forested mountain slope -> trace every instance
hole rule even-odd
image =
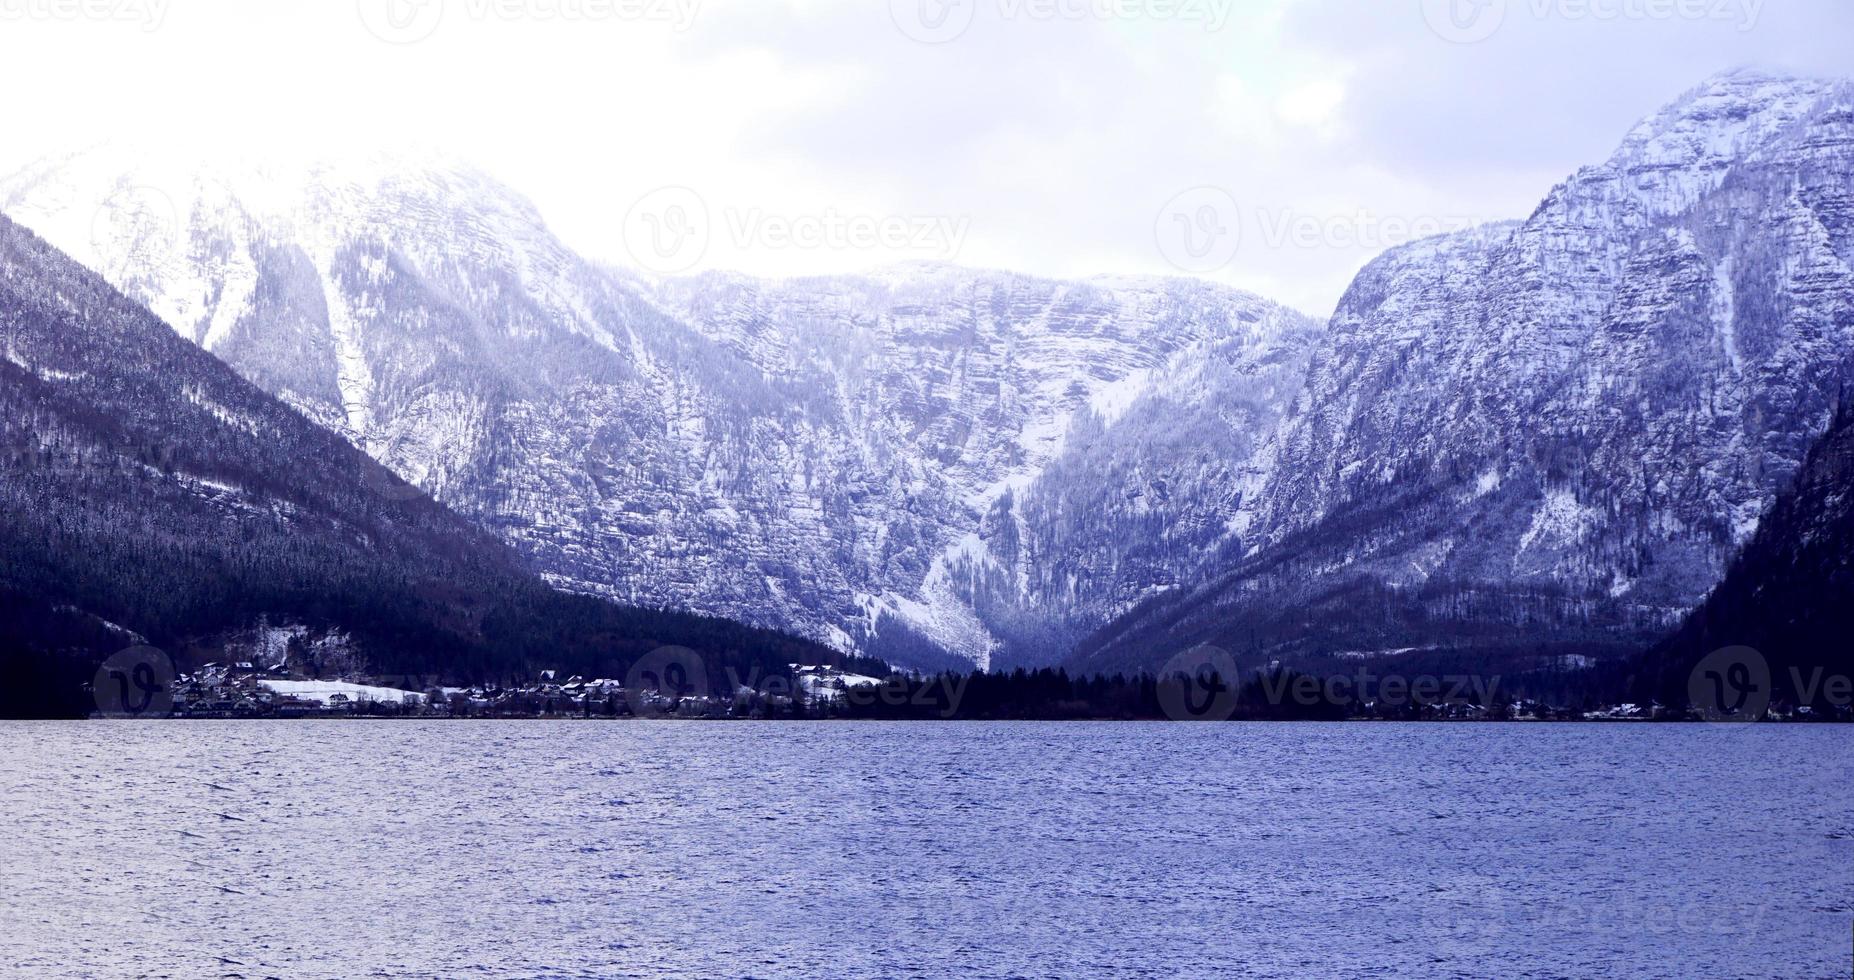
[[[1769,670],[1769,690],[1780,700],[1795,704],[1828,705],[1827,677],[1854,678],[1854,582],[1854,413],[1844,408],[1835,425],[1810,454],[1793,487],[1780,498],[1723,581],[1672,638],[1648,657],[1637,680],[1637,696],[1677,705],[1690,696],[1695,666],[1712,652],[1733,647],[1752,647]]]
[[[530,202],[470,166],[432,155],[389,154],[315,162],[302,159],[211,160],[108,145],[41,163],[0,182],[0,207],[70,251],[212,354],[519,550],[531,567],[562,589],[723,615],[921,664],[1056,657],[1068,640],[1142,598],[1186,579],[1235,507],[1226,485],[1299,383],[1313,321],[1244,293],[1190,280],[1100,278],[1076,283],[926,264],[871,275],[778,283],[721,275],[655,283],[589,262],[554,237]],[[1066,456],[1108,446],[1094,435],[1145,391],[1182,406],[1205,376],[1239,383],[1245,403],[1201,410],[1204,434],[1230,437],[1211,454],[1180,446],[1131,461]],[[1168,540],[1143,537],[1158,526],[1181,529]],[[1128,478],[1146,488],[1130,498],[1118,486]]]
[[[805,643],[723,622],[621,609],[598,600],[561,595],[534,578],[505,546],[408,486],[341,439],[251,385],[103,281],[16,224],[0,217],[0,606],[0,648],[23,677],[55,661],[82,675],[96,657],[141,641],[207,656],[227,635],[265,621],[346,637],[374,669],[489,677],[540,665],[612,671],[659,644],[682,643],[710,653],[715,661],[777,666],[822,654]]]

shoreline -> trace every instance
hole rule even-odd
[[[293,717],[225,715],[179,715],[163,717],[114,717],[94,715],[86,718],[0,718],[0,723],[15,722],[180,724],[229,721],[269,724],[296,723],[444,723],[536,722],[559,723],[721,725],[732,724],[939,725],[952,724],[1077,724],[1196,725],[1211,727],[1226,725],[1539,726],[1629,726],[1715,727],[1728,726],[1777,727],[1851,725],[1854,719],[1771,720],[1715,722],[1698,719],[1482,719],[1452,718],[1408,719],[1353,718],[1339,719],[1287,718],[1234,718],[1219,720],[1184,720],[1164,718],[858,718],[836,717],[792,718],[667,717],[655,718],[566,715],[519,715],[448,717],[435,715],[327,714]]]

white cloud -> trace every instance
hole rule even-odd
[[[1321,79],[1295,86],[1276,101],[1276,113],[1284,121],[1295,126],[1313,128],[1330,127],[1336,120],[1346,94],[1344,84],[1336,79]]]
[[[237,143],[255,130],[284,131],[311,145],[417,141],[449,147],[525,191],[567,240],[601,259],[626,260],[622,222],[633,201],[666,184],[695,188],[714,212],[778,218],[773,227],[817,227],[829,217],[967,220],[958,259],[1049,274],[1171,271],[1154,238],[1162,207],[1191,187],[1221,186],[1243,211],[1244,240],[1234,262],[1212,275],[1323,313],[1384,240],[1383,229],[1442,219],[1523,217],[1558,178],[1607,153],[1632,121],[1712,72],[1746,61],[1847,75],[1854,15],[1844,0],[1801,0],[1761,10],[1755,24],[1531,16],[1537,4],[1515,5],[1487,42],[1457,45],[1435,35],[1416,0],[1268,0],[1222,5],[1223,29],[1176,14],[1190,5],[1069,3],[1050,17],[1032,0],[964,0],[972,19],[946,44],[919,44],[896,24],[913,0],[439,0],[384,0],[365,18],[353,0],[122,0],[110,11],[162,10],[159,21],[122,16],[93,20],[12,18],[0,26],[0,75],[12,95],[0,167],[126,129]],[[703,264],[776,274],[828,272],[912,257],[906,249],[858,247],[861,237],[822,235],[818,249],[718,234]],[[383,22],[427,33],[405,44],[378,37]]]

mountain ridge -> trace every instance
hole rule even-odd
[[[1733,562],[1726,575],[1674,635],[1632,664],[1634,696],[1679,705],[1694,699],[1695,672],[1700,662],[1718,653],[1753,670],[1734,686],[1762,698],[1829,711],[1839,707],[1821,681],[1826,677],[1854,677],[1854,659],[1846,651],[1854,589],[1854,416],[1844,394],[1832,426],[1812,448],[1793,484],[1780,496],[1755,536]],[[1710,693],[1701,676],[1701,693]]]
[[[935,263],[907,263],[860,275],[771,280],[734,273],[652,278],[587,260],[553,237],[530,202],[478,172],[398,164],[248,190],[183,175],[168,235],[111,202],[139,178],[119,159],[50,165],[0,183],[0,203],[95,248],[114,282],[178,314],[181,333],[517,549],[531,568],[561,590],[727,615],[910,664],[1153,666],[1156,649],[1217,639],[1258,658],[1464,646],[1507,649],[1542,631],[1557,645],[1623,650],[1671,628],[1713,587],[1827,423],[1829,398],[1848,370],[1854,107],[1848,83],[1739,71],[1710,78],[1629,129],[1613,154],[1553,187],[1530,216],[1392,248],[1362,269],[1326,325],[1261,297],[1187,277],[1102,276],[1069,281]]]
[[[688,280],[657,281],[600,267],[558,242],[523,198],[496,185],[447,190],[457,177],[375,166],[368,179],[286,180],[201,178],[188,165],[156,165],[184,189],[147,196],[165,208],[151,234],[111,198],[120,188],[162,183],[118,152],[93,161],[61,162],[0,184],[0,205],[97,252],[109,278],[174,315],[183,334],[514,546],[557,587],[637,604],[686,608],[794,630],[839,647],[933,660],[923,644],[983,665],[1004,642],[975,607],[977,589],[952,567],[1006,483],[1022,484],[1060,451],[1074,414],[1101,397],[1105,411],[1189,340],[1254,333],[1242,316],[1311,327],[1300,315],[1245,294],[1184,279],[1109,277],[1083,284],[944,266],[903,266],[878,275],[782,284],[716,275],[700,304],[720,308],[731,293],[787,296],[786,341],[736,332],[691,313]],[[756,312],[737,306],[726,313],[745,325]]]
[[[1853,294],[1847,219],[1854,172],[1849,83],[1791,80],[1753,72],[1716,76],[1634,129],[1608,163],[1582,169],[1550,192],[1528,220],[1394,249],[1364,269],[1336,313],[1307,384],[1274,441],[1273,475],[1249,519],[1260,547],[1223,555],[1221,575],[1189,596],[1161,599],[1087,642],[1073,664],[1129,666],[1156,650],[1214,641],[1256,658],[1453,645],[1496,648],[1585,644],[1617,652],[1652,643],[1706,595],[1827,423],[1834,393],[1845,376]],[[1376,611],[1379,629],[1344,607],[1351,600]]]
[[[507,546],[393,476],[343,439],[275,399],[31,232],[0,216],[0,496],[0,654],[13,678],[0,695],[0,714],[83,713],[80,685],[103,656],[128,646],[153,642],[181,660],[215,659],[253,629],[283,628],[366,668],[456,678],[516,677],[538,666],[612,675],[659,646],[679,642],[705,656],[714,669],[770,670],[831,655],[810,644],[724,622],[638,610],[555,593],[529,574]]]

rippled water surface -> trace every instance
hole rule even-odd
[[[1845,727],[1537,726],[816,725],[661,723],[231,723],[0,724],[0,974],[24,976],[448,977],[787,976],[1179,976],[1848,977],[1854,884],[1854,730]]]

